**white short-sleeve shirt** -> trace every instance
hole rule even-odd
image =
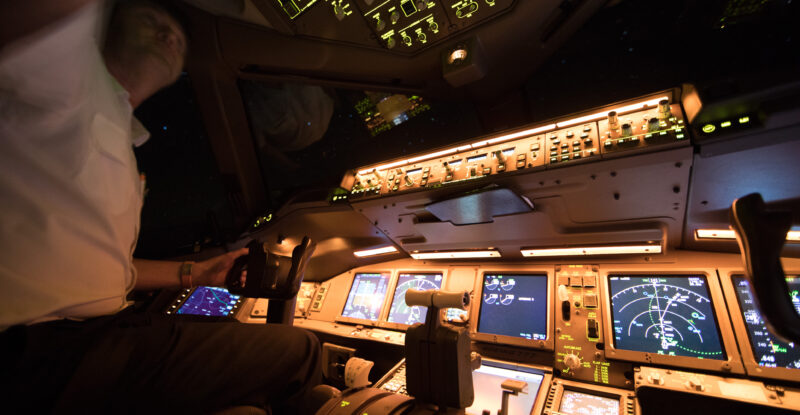
[[[14,324],[26,324],[60,318],[85,318],[114,313],[126,307],[126,296],[136,282],[131,256],[137,239],[142,199],[142,186],[132,148],[131,125],[140,125],[133,117],[127,94],[106,70],[97,38],[102,6],[93,3],[63,21],[0,52],[0,331]]]

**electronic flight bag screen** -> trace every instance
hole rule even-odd
[[[548,303],[548,286],[547,275],[529,275],[488,273],[483,276],[483,292],[477,331],[481,333],[501,335],[536,340],[543,340],[547,339]]]
[[[388,287],[390,277],[390,273],[357,273],[354,278],[346,303],[342,312],[342,316],[352,318],[368,320],[378,320],[381,309]]]
[[[192,293],[185,301],[177,311],[176,314],[194,315],[217,316],[223,317],[231,315],[238,306],[241,296],[229,293],[227,289],[219,287],[199,286]]]
[[[427,311],[427,307],[416,306],[410,307],[405,303],[405,293],[410,289],[425,290],[440,289],[443,277],[441,273],[400,273],[398,277],[397,285],[394,292],[391,308],[388,317],[388,322],[410,325],[424,322]]]
[[[611,303],[615,348],[620,349],[674,356],[683,356],[707,359],[725,360],[725,356],[721,342],[706,279],[704,276],[618,276],[609,276],[609,292]]]
[[[742,276],[732,278],[749,337],[755,360],[761,367],[777,367],[795,369],[800,369],[800,345],[781,341],[768,330],[757,308],[747,280]],[[796,310],[800,315],[800,277],[791,276],[786,278],[789,294]]]

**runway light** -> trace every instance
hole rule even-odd
[[[726,229],[695,229],[697,239],[711,239],[736,240],[736,234],[734,230]],[[791,242],[800,242],[800,231],[789,231],[787,234],[786,241]]]
[[[356,251],[353,252],[354,256],[362,258],[367,257],[385,254],[394,253],[398,250],[393,246],[386,246],[382,247],[368,250]]]
[[[422,260],[423,259],[453,259],[476,258],[497,258],[501,257],[500,253],[495,250],[478,250],[474,251],[452,251],[430,252],[414,252],[410,254],[414,259]]]
[[[650,254],[661,253],[661,245],[649,244],[647,245],[632,245],[610,246],[575,247],[567,248],[535,249],[525,249],[521,250],[522,255],[526,257],[542,257],[565,256],[581,256],[604,255],[637,254]]]

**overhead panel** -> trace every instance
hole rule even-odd
[[[305,35],[311,37],[377,47],[401,53],[413,53],[445,40],[513,9],[516,0],[272,0],[272,7],[276,8],[281,19],[292,27],[297,35]],[[552,12],[551,7],[542,5],[546,12]]]

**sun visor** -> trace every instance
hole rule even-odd
[[[456,197],[429,204],[424,208],[442,222],[450,222],[456,225],[467,225],[493,222],[495,217],[529,212],[533,211],[533,204],[525,198],[506,188],[491,187],[483,189]]]

